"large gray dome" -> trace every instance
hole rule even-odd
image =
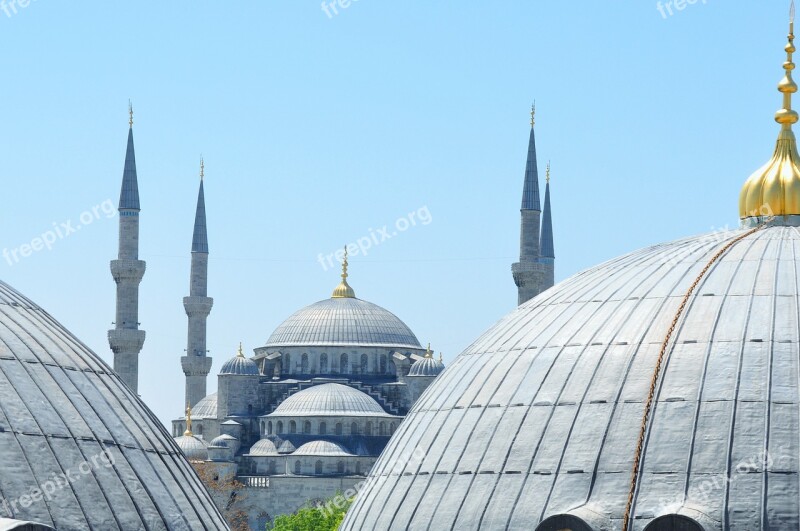
[[[0,282],[0,495],[8,504],[0,504],[0,515],[45,524],[60,530],[228,529],[207,492],[176,444],[151,412],[104,362],[42,309],[4,283]],[[21,503],[34,486],[46,490],[65,472],[75,480],[65,485],[61,481],[47,498]]]
[[[386,448],[346,518],[342,529],[570,529],[577,530],[620,529],[629,491],[639,434],[659,352],[676,315],[678,320],[657,379],[631,514],[632,530],[672,529],[665,520],[672,518],[686,529],[799,529],[798,457],[800,453],[800,233],[796,227],[773,226],[747,236],[743,230],[706,235],[643,249],[575,275],[510,313],[466,349],[419,399]],[[681,314],[680,304],[697,277],[699,282]],[[703,276],[702,269],[730,242],[730,246]]]
[[[332,298],[317,302],[296,312],[276,328],[266,343],[266,347],[346,345],[375,346],[420,349],[420,344],[413,332],[397,317],[386,309],[369,302],[354,298]]]
[[[281,417],[304,416],[339,416],[343,417],[364,416],[388,416],[380,405],[374,399],[363,392],[342,384],[334,383],[328,383],[314,386],[298,392],[282,402],[270,416]]]

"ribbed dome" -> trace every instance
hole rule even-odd
[[[282,417],[293,416],[382,416],[387,415],[383,409],[373,398],[362,392],[342,384],[329,383],[314,386],[300,391],[283,401],[270,416],[278,416]]]
[[[631,515],[635,531],[643,529],[658,516],[677,513],[701,523],[707,529],[797,529],[800,440],[800,233],[796,227],[773,226],[745,236],[744,230],[711,234],[647,248],[577,274],[510,313],[461,354],[424,393],[390,441],[371,473],[380,481],[368,481],[347,516],[342,529],[533,529],[544,519],[558,515],[578,516],[593,529],[621,529],[646,402],[662,345],[692,282],[701,277],[678,319],[656,383]],[[730,242],[731,246],[702,276],[703,268]],[[408,459],[416,451],[425,457]]]
[[[52,482],[54,477],[69,471],[80,478],[68,488],[57,489],[50,500],[15,506],[13,518],[45,524],[60,530],[116,529],[228,529],[197,476],[172,439],[152,413],[104,362],[42,309],[4,283],[0,282],[0,463],[0,496],[10,501],[31,493],[31,488]],[[88,474],[81,473],[88,462],[91,466]]]
[[[231,448],[237,441],[235,437],[225,434],[223,434],[213,439],[210,444],[211,446]]]
[[[445,368],[442,362],[432,357],[426,357],[415,362],[411,367],[407,376],[438,376]]]
[[[420,345],[415,335],[401,320],[389,311],[369,302],[354,298],[331,298],[316,303],[299,310],[277,327],[266,343],[267,347],[299,346],[310,345],[320,346],[335,345],[383,346],[420,349]]]
[[[207,443],[195,436],[191,435],[183,435],[174,439],[187,459],[191,461],[204,461],[208,459]]]
[[[209,395],[199,401],[191,410],[191,415],[193,419],[203,419],[208,418],[217,419],[217,392]]]
[[[352,457],[354,454],[349,453],[345,448],[338,444],[333,442],[322,440],[307,442],[301,446],[295,451],[293,455],[302,456],[321,456],[344,457]]]
[[[237,355],[225,362],[222,367],[219,374],[222,375],[259,375],[258,365],[252,360],[244,356],[241,345],[240,346]]]
[[[272,440],[266,439],[260,439],[257,443],[253,445],[248,453],[255,456],[278,456],[278,450]]]

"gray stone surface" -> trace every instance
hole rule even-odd
[[[649,247],[579,273],[505,316],[454,361],[418,400],[370,473],[378,481],[363,492],[348,515],[342,529],[534,529],[545,519],[564,515],[579,519],[591,529],[619,529],[629,488],[637,439],[657,355],[685,292],[714,254],[743,230],[709,234]],[[800,232],[794,227],[771,226],[735,244],[703,277],[677,326],[657,386],[632,513],[634,530],[642,530],[659,517],[683,515],[707,530],[800,528],[800,317]]]

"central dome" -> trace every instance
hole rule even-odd
[[[291,396],[281,403],[272,414],[273,416],[385,416],[386,414],[382,407],[371,397],[362,392],[342,384],[330,383],[313,386]]]
[[[630,520],[635,530],[674,529],[660,526],[661,518],[693,522],[684,529],[797,529],[800,440],[800,231],[794,226],[762,226],[758,229],[715,233],[646,248],[577,274],[510,313],[463,352],[414,405],[371,472],[372,477],[346,516],[342,529],[464,529],[595,530],[620,529],[631,491]]]
[[[265,346],[270,347],[347,345],[393,347],[401,349],[420,349],[421,345],[414,334],[405,323],[392,313],[377,305],[360,299],[340,297],[323,300],[299,310],[278,326],[267,341]]]

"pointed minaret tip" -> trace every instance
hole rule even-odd
[[[204,197],[204,160],[201,155],[200,164],[200,183],[197,202],[192,244],[192,253],[209,253],[208,245],[206,213]]]
[[[129,100],[129,128],[132,128],[133,122],[133,109],[131,100]]]
[[[546,169],[546,183],[549,184],[550,180],[550,170],[551,166],[550,165],[550,161],[548,161]]]
[[[204,179],[204,159],[202,155],[201,154],[200,161],[200,180],[203,181]]]
[[[535,114],[536,110],[535,103],[535,99],[531,107],[531,111],[530,115],[531,117],[530,124],[532,128],[534,127],[535,123]]]

